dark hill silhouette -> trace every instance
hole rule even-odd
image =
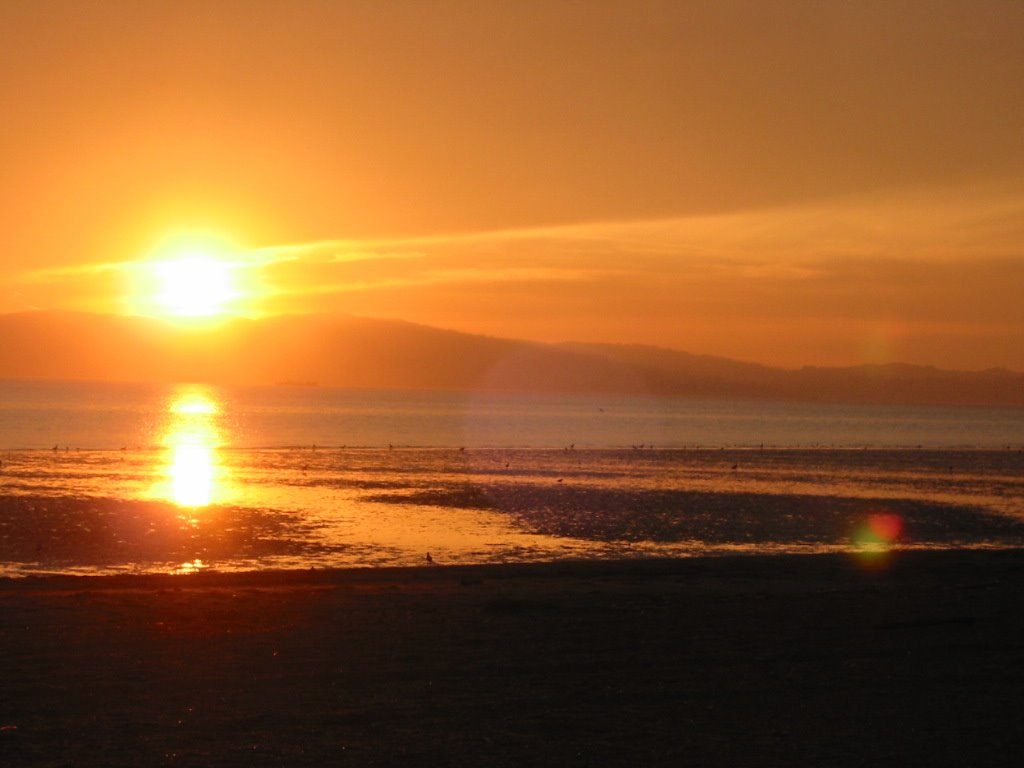
[[[568,344],[573,350],[618,361],[644,373],[649,381],[663,382],[666,393],[675,394],[684,386],[687,395],[697,396],[837,402],[1007,405],[1024,406],[1024,374],[1001,369],[972,372],[944,370],[929,366],[918,366],[900,363],[829,368],[807,366],[798,370],[788,370],[704,355],[696,355],[668,349],[638,345]]]
[[[323,386],[612,394],[896,403],[963,404],[1024,406],[1024,374],[1001,370],[961,372],[904,364],[789,370],[648,346],[568,343],[552,345],[462,333],[405,322],[336,315],[286,316],[258,320],[232,319],[213,329],[190,329],[147,318],[60,312],[32,312],[0,315],[0,377],[129,381],[201,381],[224,384],[318,383]]]

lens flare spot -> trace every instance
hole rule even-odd
[[[890,543],[895,541],[901,536],[903,529],[903,520],[899,515],[891,513],[877,513],[869,516],[867,525],[873,535],[882,541]]]
[[[895,545],[903,534],[904,522],[900,516],[894,513],[882,511],[870,513],[867,517],[856,529],[852,537],[854,550],[861,563],[867,567],[875,568],[884,567],[888,562],[889,556]]]

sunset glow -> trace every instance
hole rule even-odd
[[[7,765],[544,765],[837,765],[1012,766],[1024,750],[1019,720],[1024,528],[1024,0],[0,0],[0,615],[0,750]]]
[[[277,316],[338,314],[401,321],[465,333],[546,343],[646,345],[785,368],[909,364],[953,370],[1023,369],[1024,116],[1017,91],[1024,74],[1024,4],[992,0],[922,3],[627,3],[487,3],[471,11],[461,3],[228,3],[222,7],[185,0],[172,4],[71,4],[56,15],[30,2],[2,17],[8,38],[0,146],[9,160],[0,189],[9,218],[0,237],[0,315],[44,311],[140,316],[194,331]],[[69,70],[80,86],[66,94]]]

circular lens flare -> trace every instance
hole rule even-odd
[[[892,551],[904,532],[904,521],[900,515],[886,511],[868,513],[866,519],[855,529],[852,539],[855,553],[863,565],[872,568],[880,568],[885,566]]]

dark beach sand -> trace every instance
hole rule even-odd
[[[1024,551],[900,553],[874,571],[848,556],[729,557],[694,560],[146,577],[0,580],[0,765],[230,765],[553,765],[814,765],[1019,765],[1024,748],[1024,613]]]

